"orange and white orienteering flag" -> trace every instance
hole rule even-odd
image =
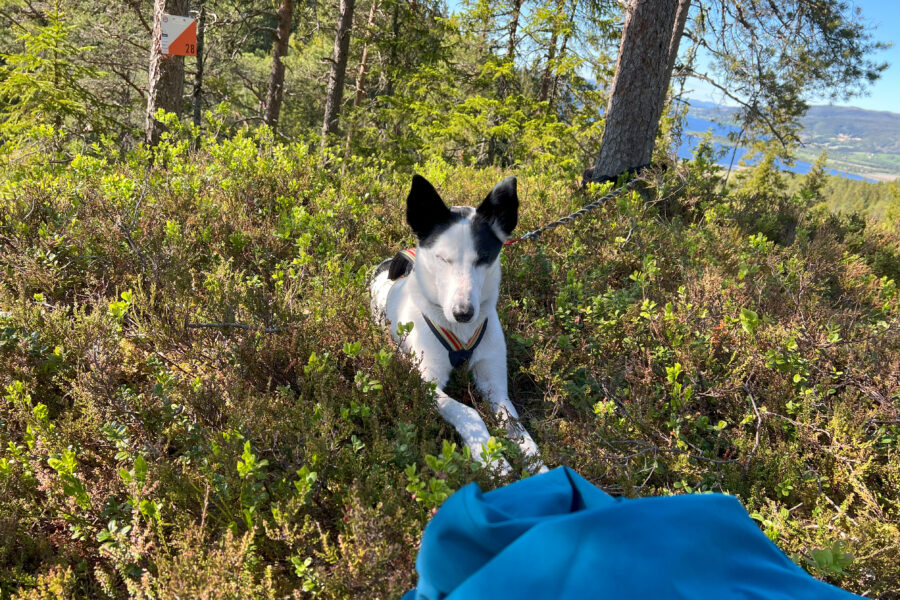
[[[196,56],[197,32],[196,19],[182,16],[163,14],[161,18],[161,54],[166,55]]]

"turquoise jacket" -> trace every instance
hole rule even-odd
[[[674,599],[845,600],[859,597],[813,578],[790,560],[763,534],[735,497],[719,494],[687,495],[633,499],[612,498],[565,466],[484,494],[474,482],[449,497],[425,529],[416,565],[419,576],[417,589],[406,594],[403,600],[587,599]]]

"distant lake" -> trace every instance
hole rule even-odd
[[[701,141],[702,136],[686,132],[702,132],[711,131],[713,135],[725,137],[731,132],[739,132],[737,128],[720,124],[688,115],[686,121],[682,144],[678,149],[678,158],[691,159],[694,151]],[[732,152],[734,152],[734,166],[747,154],[747,150],[743,148],[735,148],[731,146],[713,142],[716,153],[726,152],[719,163],[727,168],[732,160]],[[806,174],[812,169],[813,165],[807,162],[795,161],[793,165],[789,166],[780,161],[776,161],[777,166],[783,170],[799,174]],[[828,174],[836,175],[856,180],[875,182],[873,179],[833,169],[827,169]],[[755,160],[752,164],[756,164]]]

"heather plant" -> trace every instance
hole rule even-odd
[[[487,490],[524,475],[524,459],[501,440],[502,431],[463,373],[454,378],[450,394],[477,407],[498,435],[487,452],[510,461],[515,473],[506,479],[474,463],[433,407],[433,391],[370,316],[366,279],[379,260],[414,242],[403,220],[403,203],[413,169],[426,175],[453,204],[472,204],[504,174],[499,168],[453,164],[437,152],[410,168],[374,156],[331,154],[325,166],[314,142],[280,143],[268,128],[196,132],[172,122],[159,147],[121,155],[98,144],[58,166],[31,155],[8,165],[0,182],[0,415],[0,597],[168,598],[176,594],[209,598],[394,598],[414,585],[415,550],[423,528],[443,499],[472,480]],[[567,464],[612,493],[626,496],[718,492],[737,495],[769,538],[813,574],[858,593],[889,595],[900,586],[897,563],[900,420],[900,324],[896,231],[857,217],[835,216],[816,206],[821,187],[811,181],[800,194],[783,188],[774,172],[747,173],[751,182],[723,185],[706,148],[693,161],[647,177],[636,188],[574,223],[504,249],[500,313],[507,336],[511,395],[549,466]],[[580,192],[569,164],[543,170],[520,167],[521,231],[531,229],[583,205],[606,187]]]

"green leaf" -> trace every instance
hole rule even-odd
[[[756,312],[742,307],[740,314],[740,320],[742,328],[749,334],[754,334],[759,325],[759,317]]]
[[[45,425],[49,423],[49,413],[48,409],[46,405],[42,403],[38,403],[33,409],[33,414],[36,420],[41,423]]]
[[[145,484],[147,472],[148,467],[146,461],[141,455],[136,455],[134,462],[134,476],[137,482],[141,485]]]
[[[667,381],[671,384],[675,384],[683,371],[681,363],[676,362],[672,367],[666,367]]]
[[[356,342],[351,343],[346,341],[343,346],[343,351],[348,357],[352,358],[356,358],[360,354],[362,346],[361,342]]]
[[[149,520],[159,522],[160,518],[159,505],[154,501],[147,499],[143,499],[139,505],[139,511]]]
[[[113,533],[106,529],[102,529],[97,535],[97,541],[103,544],[106,542],[113,540]]]

